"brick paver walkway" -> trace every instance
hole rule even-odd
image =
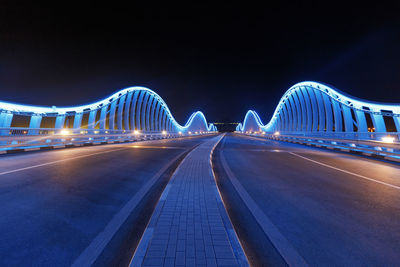
[[[187,155],[174,174],[164,191],[159,201],[136,251],[130,266],[248,266],[247,260],[232,227],[218,191],[212,172],[210,161],[210,155],[213,148],[223,136],[218,136],[202,144]]]

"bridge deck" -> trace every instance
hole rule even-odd
[[[210,157],[213,148],[222,137],[218,136],[194,149],[184,160],[177,169],[163,193],[146,229],[132,261],[130,266],[248,266],[246,258],[230,222],[215,183],[211,168]]]

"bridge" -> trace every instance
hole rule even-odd
[[[400,209],[400,141],[400,104],[377,103],[356,98],[328,85],[307,81],[293,85],[283,94],[269,122],[264,124],[255,110],[248,111],[234,133],[222,133],[199,111],[192,113],[184,125],[178,123],[162,98],[152,90],[142,87],[129,87],[93,104],[70,107],[44,107],[0,102],[0,204],[1,209],[0,230],[0,265],[5,266],[220,266],[397,265],[400,259]]]

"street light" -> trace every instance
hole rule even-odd
[[[386,143],[394,143],[395,138],[391,136],[384,136],[386,137],[382,137],[382,141]]]
[[[164,129],[162,132],[163,135],[166,135],[167,133]]]
[[[64,129],[60,131],[60,134],[63,135],[69,135],[70,133],[71,132],[65,129]]]

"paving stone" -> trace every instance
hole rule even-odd
[[[196,258],[186,258],[186,266],[196,266],[195,259]]]
[[[217,267],[217,263],[215,258],[207,258],[206,261],[206,266],[209,267]]]
[[[217,259],[217,265],[220,266],[238,266],[238,264],[236,260],[237,259]]]
[[[166,267],[174,267],[175,265],[175,257],[167,257],[166,259],[165,257],[164,264],[163,266]]]
[[[178,252],[176,253],[175,264],[178,265],[185,265],[185,253],[183,252]]]
[[[169,183],[169,190],[165,198],[158,203],[160,210],[152,215],[151,222],[155,221],[154,231],[142,262],[142,266],[239,266],[232,249],[227,230],[222,217],[226,218],[226,213],[221,206],[221,200],[213,177],[210,170],[210,152],[217,139],[215,138],[202,144],[187,155],[174,174]]]
[[[164,258],[158,257],[160,258],[154,257],[148,257],[150,258],[145,258],[144,261],[143,265],[146,266],[162,266],[164,263]]]

